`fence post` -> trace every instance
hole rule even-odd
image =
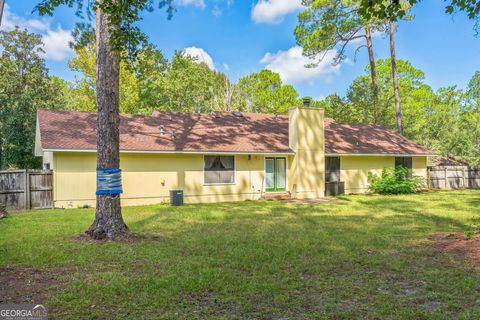
[[[448,170],[447,166],[444,167],[445,181],[445,188],[446,190],[450,189],[450,186],[448,178]]]
[[[29,210],[30,208],[30,178],[29,171],[27,168],[25,171],[24,169],[25,179],[25,185],[24,189],[25,201],[25,210]]]
[[[431,168],[429,167],[427,167],[427,187],[429,191],[431,188]]]

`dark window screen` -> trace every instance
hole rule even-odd
[[[326,157],[325,169],[326,171],[326,182],[336,182],[340,181],[340,157]]]
[[[412,157],[396,157],[395,160],[395,168],[400,167],[400,166],[406,168],[410,177],[412,176]]]

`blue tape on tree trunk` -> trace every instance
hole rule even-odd
[[[122,188],[121,175],[121,169],[115,168],[97,168],[97,188],[96,195],[117,195],[123,192]]]

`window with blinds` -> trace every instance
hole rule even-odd
[[[204,156],[204,184],[231,184],[235,183],[235,156]]]

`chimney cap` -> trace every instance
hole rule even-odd
[[[313,99],[311,97],[307,96],[308,97],[304,97],[302,98],[303,104],[303,106],[306,108],[310,107]]]

